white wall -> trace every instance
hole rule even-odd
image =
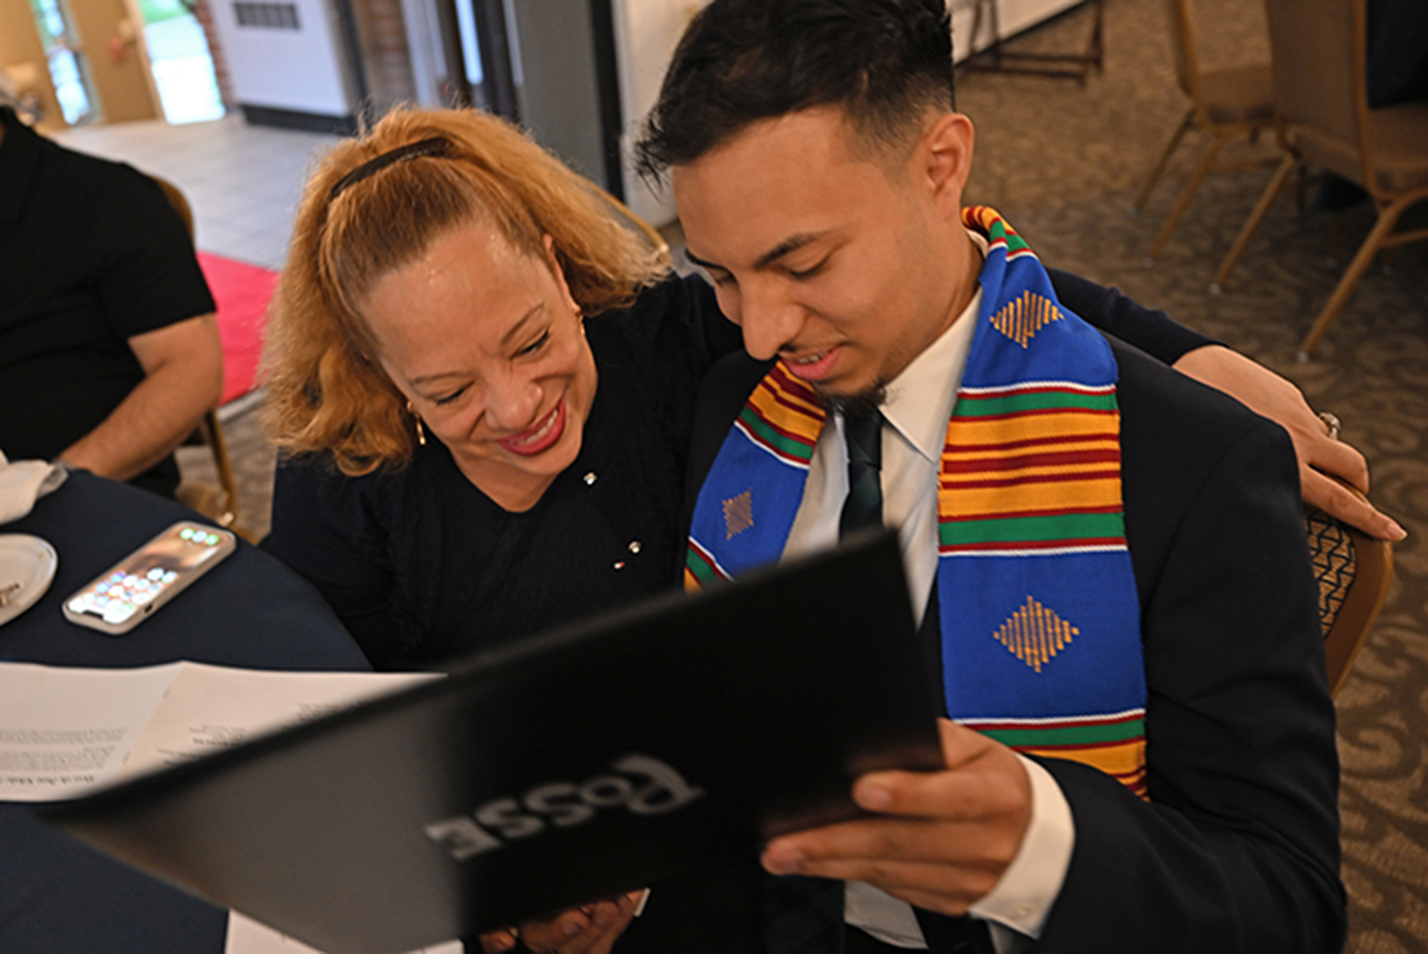
[[[339,45],[337,20],[324,0],[287,0],[297,7],[299,30],[238,25],[232,0],[213,0],[211,7],[228,64],[236,98],[242,104],[339,117],[352,116],[357,110]]]
[[[624,179],[626,203],[636,214],[660,227],[675,219],[673,200],[666,184],[652,190],[633,172],[631,164],[632,147],[639,134],[645,117],[656,100],[661,82],[674,49],[688,22],[705,4],[705,0],[612,0],[620,77],[621,105],[624,129],[621,139],[621,153],[625,160]]]

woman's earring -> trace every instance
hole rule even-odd
[[[427,442],[421,418],[415,411],[410,399],[406,403],[406,408],[408,412],[414,420],[415,430],[419,446],[425,446]]]

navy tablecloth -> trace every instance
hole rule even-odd
[[[368,670],[363,655],[316,591],[275,559],[240,539],[238,551],[124,637],[113,637],[69,623],[61,614],[62,600],[178,519],[203,519],[180,505],[133,487],[75,472],[59,490],[39,500],[30,515],[0,527],[0,533],[26,533],[46,539],[59,554],[57,575],[43,599],[0,629],[0,660],[86,667],[139,667],[187,659],[216,665],[281,670]],[[222,954],[226,932],[226,913],[104,856],[38,821],[28,805],[0,802],[0,951],[30,954],[168,954]]]

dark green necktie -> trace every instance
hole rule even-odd
[[[763,897],[765,912],[764,928],[765,954],[841,954],[843,947],[844,882],[798,876],[765,876]],[[875,411],[870,415],[844,415],[844,430],[849,462],[849,491],[840,516],[839,534],[841,539],[861,529],[882,526],[881,455],[881,414]]]
[[[879,411],[868,415],[844,414],[844,430],[848,455],[849,491],[841,513],[839,530],[841,538],[862,529],[883,526],[883,504],[881,482],[881,431],[883,419]]]

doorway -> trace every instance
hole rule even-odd
[[[92,80],[72,24],[60,0],[29,0],[57,100],[66,125],[72,126],[81,125],[95,119],[95,112]]]
[[[121,0],[112,3],[74,2],[70,0],[20,0],[21,9],[28,7],[38,35],[47,72],[64,125],[69,126],[159,118],[178,124],[219,119],[225,112],[206,33],[191,0]]]
[[[165,119],[172,125],[220,119],[225,113],[207,37],[197,16],[193,0],[138,0],[149,64]]]

